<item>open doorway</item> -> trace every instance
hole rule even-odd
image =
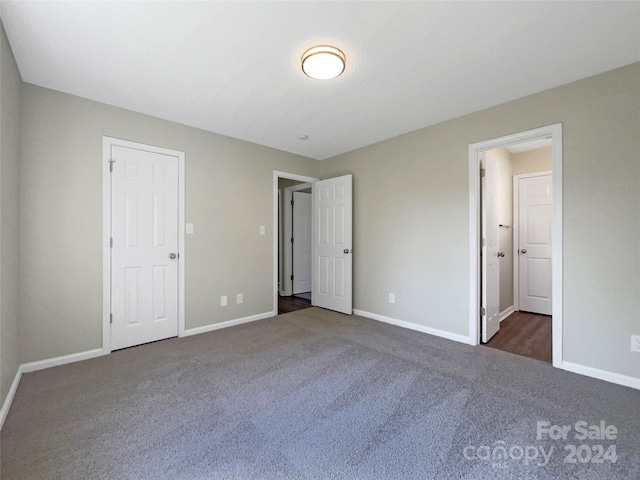
[[[482,153],[481,194],[481,217],[483,237],[487,239],[486,251],[487,259],[482,258],[481,269],[487,267],[490,271],[480,277],[488,283],[481,286],[489,310],[480,325],[482,342],[490,347],[551,363],[552,359],[552,278],[551,274],[552,256],[551,241],[552,219],[552,150],[550,137],[496,148]],[[493,296],[497,297],[495,301],[497,308],[489,309]],[[484,197],[492,200],[486,205],[483,201]],[[496,276],[492,275],[491,269],[496,269]],[[495,311],[497,318],[490,318]]]
[[[278,215],[278,233],[279,237],[278,254],[278,315],[311,307],[312,271],[312,230],[311,183],[279,177],[278,182],[279,210]]]
[[[273,295],[274,315],[278,313],[279,294],[289,287],[290,278],[281,263],[285,257],[282,252],[291,242],[280,233],[287,225],[281,222],[284,196],[290,191],[292,196],[297,192],[304,194],[307,187],[301,183],[311,184],[311,271],[309,277],[311,281],[311,305],[351,315],[353,311],[353,249],[352,245],[353,233],[352,209],[353,203],[353,175],[349,174],[320,180],[310,177],[278,171],[274,171],[273,204]],[[282,179],[292,180],[297,184],[285,186],[287,182],[280,183]],[[301,293],[307,294],[308,285],[304,288],[298,285]],[[295,275],[293,261],[291,275]],[[308,256],[308,249],[301,253]],[[292,251],[292,259],[296,252]]]
[[[558,124],[530,131],[469,145],[471,294],[470,307],[470,344],[485,343],[489,346],[549,362],[561,368],[562,357],[562,126]]]

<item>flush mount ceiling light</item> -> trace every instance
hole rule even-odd
[[[346,58],[342,51],[332,46],[315,46],[305,51],[302,56],[302,70],[309,77],[322,80],[334,78],[342,74],[345,68]]]

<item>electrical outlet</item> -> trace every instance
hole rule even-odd
[[[242,293],[238,293],[236,296],[236,303],[238,304],[242,304],[243,302],[243,295]]]
[[[640,335],[631,335],[631,351],[640,353]]]
[[[393,293],[389,293],[389,300],[388,298],[389,303],[394,304],[395,302],[395,294]]]
[[[220,305],[222,307],[227,306],[227,296],[221,296]]]

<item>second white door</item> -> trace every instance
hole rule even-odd
[[[312,221],[311,194],[293,191],[293,237],[292,253],[293,263],[293,294],[310,292],[312,287],[312,274],[311,241]]]
[[[546,315],[552,315],[552,244],[551,240],[552,224],[552,176],[547,174],[517,179],[518,225],[518,278],[519,310]]]

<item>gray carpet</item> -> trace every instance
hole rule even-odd
[[[471,347],[362,318],[312,308],[265,320],[182,339],[172,339],[117,352],[104,357],[24,375],[1,435],[1,479],[474,479],[513,478],[640,479],[640,392],[562,371],[544,363],[483,347]],[[565,440],[536,439],[536,421],[548,421],[553,425],[598,424],[602,420],[618,428],[617,440],[574,440],[575,430]],[[565,463],[571,443],[580,451],[575,463]],[[598,444],[611,453],[614,447],[618,460],[600,457]],[[546,466],[539,448],[547,453],[554,448]],[[506,447],[506,457],[486,458],[502,452],[499,447]]]

